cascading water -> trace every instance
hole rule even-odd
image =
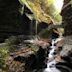
[[[54,54],[54,53],[57,48],[55,44],[59,41],[63,39],[64,38],[60,37],[56,39],[53,39],[52,42],[52,46],[50,47],[51,49],[48,55],[48,57],[47,68],[42,72],[61,72],[61,71],[57,69],[55,65],[57,64],[57,61],[55,60],[57,53]]]
[[[34,36],[34,38],[37,38],[37,29],[38,21],[33,19],[34,18],[31,18],[30,27],[30,33],[31,37]]]
[[[37,27],[38,22],[37,20],[35,25],[37,25],[35,26],[36,30],[35,28],[36,37],[37,35]]]
[[[31,37],[33,34],[32,33],[33,21],[34,20],[31,20],[30,27],[30,31]]]

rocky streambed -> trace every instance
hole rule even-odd
[[[72,70],[72,44],[71,46],[72,40],[72,36],[68,36],[64,39],[65,41],[63,42],[65,42],[62,49],[59,54],[55,53],[57,52],[53,50],[56,45],[54,43],[53,46],[51,45],[53,44],[49,41],[48,43],[47,40],[41,40],[37,41],[37,44],[35,40],[35,44],[33,41],[33,44],[29,43],[25,44],[23,40],[23,42],[21,41],[22,42],[18,41],[20,42],[16,41],[20,39],[15,40],[17,38],[12,37],[14,38],[14,40],[12,39],[9,43],[9,40],[7,44],[6,43],[0,44],[0,48],[3,47],[3,48],[7,46],[8,45],[7,49],[8,48],[10,48],[9,50],[9,54],[8,54],[6,59],[5,60],[6,64],[8,68],[6,72],[55,72],[53,71],[58,72],[71,72]],[[50,56],[48,55],[52,53],[53,54],[52,57],[54,57],[50,60],[49,58],[51,55]],[[51,51],[50,47],[53,47],[53,48]],[[50,64],[50,69],[48,68],[49,66]],[[57,43],[57,45],[61,45],[59,44]],[[42,45],[45,47],[40,46]],[[12,40],[14,41],[12,43]],[[60,42],[58,43],[63,43],[61,42]],[[57,51],[58,53],[58,50]]]

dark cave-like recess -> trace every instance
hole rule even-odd
[[[19,11],[19,7],[20,9],[22,5],[21,6],[18,0],[0,0],[0,42],[3,42],[4,40],[5,39],[12,35],[29,35],[30,33],[30,20],[27,18],[25,14],[21,15]],[[62,9],[62,14],[65,27],[64,26],[65,30],[65,35],[71,35],[72,33],[72,29],[71,31],[72,27],[72,23],[71,25],[72,21],[72,7],[70,6],[66,7],[63,11]],[[29,12],[27,13],[31,13],[27,10],[29,9],[25,10]],[[40,30],[38,27],[39,31],[40,31]]]
[[[28,35],[29,33],[29,26],[30,24],[29,25],[30,21],[26,16],[25,14],[21,15],[19,11],[19,9],[21,6],[19,2],[17,1],[19,0],[0,0],[0,42],[4,41],[4,39],[5,39],[12,35],[22,35],[23,34]]]

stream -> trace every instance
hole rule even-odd
[[[57,56],[56,52],[54,55],[54,53],[57,48],[55,45],[56,43],[62,39],[61,37],[59,38],[55,39],[57,40],[52,40],[52,46],[50,47],[51,49],[48,55],[48,59],[49,59],[47,63],[47,68],[42,72],[61,72],[61,71],[57,69],[55,65],[56,65],[57,61],[55,59],[56,54]]]

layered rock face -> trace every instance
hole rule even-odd
[[[1,0],[0,3],[0,41],[4,41],[2,40],[12,35],[27,34],[31,33],[29,32],[30,30],[30,21],[26,16],[26,15],[21,16],[20,11],[19,13],[19,8],[21,8],[21,6],[19,2],[17,0],[13,1],[14,0],[11,1],[7,0],[5,1]],[[72,32],[71,30],[72,26],[71,21],[72,23],[72,13],[71,15],[72,11],[72,7],[70,6],[66,7],[62,12],[62,13],[64,24],[65,28],[64,26],[65,30],[65,35],[70,35]],[[66,1],[65,1],[66,3],[68,2]],[[27,9],[26,11],[28,11]]]
[[[29,20],[24,14],[22,17],[19,11],[20,6],[21,8],[20,2],[19,4],[18,0],[10,0],[12,1],[6,0],[7,1],[1,0],[0,3],[0,41],[4,41],[4,39],[5,39],[12,35],[26,34],[30,33],[29,32]],[[25,21],[25,22],[24,23],[24,21]]]

